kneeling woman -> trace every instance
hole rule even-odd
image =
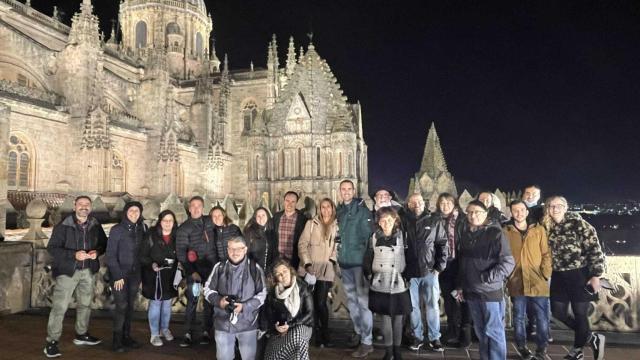
[[[379,208],[375,215],[378,220],[377,229],[372,236],[364,257],[363,270],[365,274],[371,281],[369,296],[369,309],[373,312],[383,316],[383,333],[385,345],[385,359],[401,360],[401,344],[404,315],[410,314],[412,309],[408,286],[402,275],[406,266],[404,254],[405,250],[405,245],[402,232],[399,228],[400,220],[396,211],[390,207]]]
[[[307,284],[297,277],[294,269],[287,261],[281,260],[274,264],[272,272],[274,285],[269,291],[265,305],[267,317],[270,327],[270,336],[265,354],[265,360],[294,359],[298,360],[309,359],[309,342],[312,334],[313,320],[313,300]]]

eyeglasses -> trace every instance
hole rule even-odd
[[[228,251],[234,253],[238,253],[244,251],[246,248],[246,246],[242,246],[244,247],[235,247],[237,248],[228,247]]]

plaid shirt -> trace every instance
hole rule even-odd
[[[287,216],[286,213],[282,215],[279,225],[278,230],[278,237],[279,241],[278,246],[278,251],[280,254],[280,256],[288,260],[291,260],[293,256],[293,241],[295,226],[297,219],[297,211],[291,216]]]

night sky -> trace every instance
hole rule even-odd
[[[570,201],[640,200],[640,151],[637,140],[640,105],[640,1],[608,1],[493,2],[485,1],[250,1],[206,1],[212,15],[218,56],[228,53],[231,69],[247,68],[252,60],[256,67],[265,67],[267,43],[274,32],[278,37],[281,65],[284,61],[289,34],[294,36],[297,47],[309,43],[306,34],[312,30],[317,51],[328,62],[350,101],[360,101],[363,108],[365,139],[369,147],[370,187],[385,184],[406,195],[409,179],[419,168],[428,129],[432,121],[436,123],[449,169],[455,177],[459,188],[512,190],[532,182],[540,184],[545,194],[557,193],[566,195]],[[95,5],[106,34],[110,31],[110,19],[116,17],[118,1],[101,0]],[[59,3],[67,23],[81,1],[32,1],[33,6],[50,15],[52,3]]]

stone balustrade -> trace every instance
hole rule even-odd
[[[11,6],[16,12],[26,15],[45,25],[47,25],[68,34],[70,31],[70,27],[62,23],[55,18],[42,13],[18,1],[14,0],[0,0],[0,2],[4,3]]]

